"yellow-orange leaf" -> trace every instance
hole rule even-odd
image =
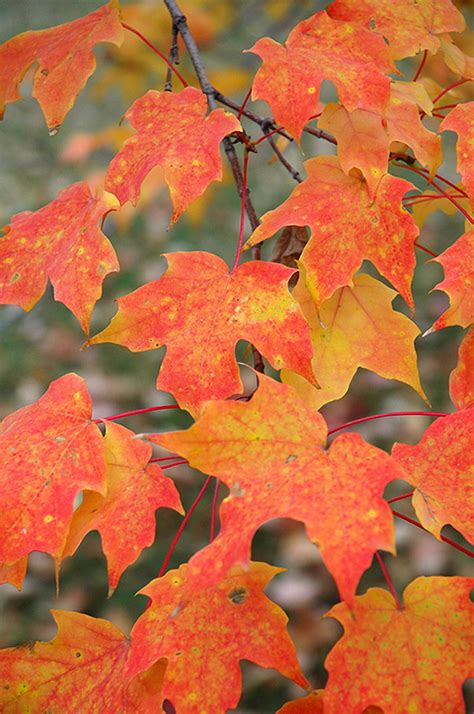
[[[440,131],[452,131],[458,133],[457,150],[457,167],[462,177],[463,183],[473,205],[474,205],[474,164],[473,157],[474,135],[474,101],[456,106],[443,121],[440,126]]]
[[[173,394],[181,407],[195,414],[205,400],[225,398],[243,390],[234,353],[238,339],[248,339],[278,370],[284,367],[301,374],[314,383],[310,362],[312,353],[308,326],[297,303],[288,291],[288,281],[294,271],[282,265],[257,261],[241,264],[232,274],[223,260],[206,252],[167,253],[169,268],[161,279],[147,284],[117,301],[120,309],[107,328],[92,339],[92,343],[112,342],[126,346],[133,351],[142,351],[168,345],[156,386]]]
[[[459,410],[466,409],[474,406],[474,328],[471,328],[462,341],[459,349],[458,358],[458,363],[455,369],[451,372],[449,382],[449,389],[452,401]]]
[[[410,214],[402,208],[402,196],[413,187],[408,181],[388,175],[381,178],[375,198],[371,200],[366,181],[360,176],[346,175],[335,157],[321,156],[305,162],[308,178],[296,188],[285,202],[262,217],[261,225],[254,231],[247,244],[247,248],[269,238],[286,225],[310,226],[313,235],[301,255],[301,262],[306,270],[307,286],[317,305],[326,300],[340,287],[351,284],[353,275],[364,259],[370,260],[412,307],[413,303],[410,286],[415,264],[414,242],[419,232]]]
[[[52,641],[31,643],[18,647],[0,650],[0,709],[5,714],[15,714],[19,712],[87,712],[91,714],[136,714],[158,710],[161,699],[161,686],[165,665],[163,661],[156,663],[153,668],[128,684],[124,678],[124,671],[130,648],[129,642],[120,631],[110,622],[78,613],[53,610],[52,614],[58,626],[58,633]]]
[[[335,0],[328,8],[329,15],[340,20],[359,22],[388,38],[391,55],[395,60],[414,55],[425,49],[434,54],[440,47],[439,34],[450,32],[462,32],[465,26],[465,22],[463,16],[450,0]]]
[[[0,47],[0,119],[4,116],[5,104],[20,100],[19,85],[29,67],[37,62],[33,83],[33,95],[39,102],[50,133],[56,133],[74,103],[77,96],[95,70],[96,63],[93,50],[96,44],[103,42],[109,42],[119,46],[123,39],[123,30],[121,25],[118,0],[113,0],[90,14],[68,23],[40,31],[29,31],[13,37]]]
[[[25,557],[9,565],[5,563],[0,563],[0,585],[7,583],[14,585],[19,590],[21,590],[27,569],[27,564],[28,558]]]
[[[119,425],[107,421],[106,434],[104,440],[105,459],[107,464],[107,492],[105,496],[92,491],[85,491],[81,505],[73,514],[63,557],[73,554],[86,534],[93,530],[99,530],[104,552],[107,558],[109,581],[109,594],[114,590],[124,570],[137,559],[143,549],[151,545],[155,538],[155,511],[163,506],[182,512],[179,495],[172,480],[164,475],[158,464],[147,465],[151,455],[151,446],[135,437],[134,433]]]
[[[396,443],[391,454],[405,474],[403,478],[415,487],[412,503],[423,526],[439,540],[442,527],[448,523],[461,532],[469,542],[474,543],[474,409],[470,408],[436,420],[426,431],[418,444],[414,446]]]
[[[197,423],[186,431],[149,436],[151,440],[187,458],[192,466],[223,481],[231,489],[220,510],[222,528],[218,538],[192,558],[193,570],[202,579],[218,577],[235,563],[248,564],[253,535],[262,524],[276,517],[289,517],[304,523],[310,540],[318,544],[326,564],[335,579],[342,598],[351,599],[362,574],[370,564],[375,551],[379,549],[394,551],[392,513],[381,495],[387,483],[401,476],[401,472],[387,454],[367,443],[358,434],[344,434],[336,438],[328,451],[324,450],[326,426],[322,416],[299,398],[294,389],[259,375],[260,386],[249,402],[207,402]]]
[[[55,200],[35,212],[26,211],[12,217],[11,223],[4,228],[5,234],[0,237],[0,303],[18,305],[28,312],[44,294],[49,276],[54,288],[55,299],[65,304],[78,319],[84,331],[88,334],[91,313],[96,302],[102,294],[102,284],[107,274],[119,270],[119,264],[113,247],[101,230],[99,224],[106,213],[119,207],[117,199],[111,194],[98,189],[93,193],[86,181],[72,185],[61,192]]]
[[[302,276],[292,294],[298,300],[311,327],[311,338],[313,346],[313,370],[321,389],[312,388],[299,377],[295,380],[300,386],[302,397],[311,392],[311,405],[319,409],[323,404],[340,398],[345,394],[356,371],[360,367],[371,370],[387,379],[396,379],[409,385],[426,399],[420,383],[414,341],[420,333],[419,329],[408,317],[392,309],[391,303],[396,296],[396,292],[370,276],[358,273],[353,280],[353,287],[342,287],[317,310]],[[284,371],[282,380],[295,386],[294,376]]]
[[[324,695],[324,690],[317,690],[305,697],[285,703],[277,712],[276,714],[324,714],[324,705],[323,701]]]
[[[468,595],[474,584],[474,578],[450,577],[419,577],[405,588],[403,608],[398,610],[392,595],[380,588],[371,588],[364,595],[356,597],[351,608],[345,603],[337,604],[327,615],[338,620],[344,626],[344,634],[329,654],[325,665],[330,675],[324,694],[324,714],[340,714],[344,712],[363,714],[370,705],[380,706],[384,712],[392,714],[425,714],[430,711],[454,714],[465,711],[461,687],[464,679],[474,675],[472,651],[473,607]],[[398,676],[386,676],[390,671]]]
[[[72,372],[52,382],[48,390],[36,403],[18,410],[5,418],[0,427],[0,511],[2,515],[0,527],[0,561],[11,564],[35,550],[49,553],[57,559],[61,556],[72,516],[75,496],[85,487],[101,492],[105,489],[105,462],[101,432],[91,420],[91,400],[84,381]]]
[[[331,80],[337,88],[341,103],[350,111],[362,107],[381,111],[388,100],[390,81],[386,74],[394,69],[389,59],[387,48],[381,37],[363,28],[333,20],[323,11],[301,22],[293,29],[284,46],[268,37],[262,38],[248,51],[256,54],[263,60],[263,64],[256,74],[252,90],[252,99],[262,99],[269,103],[276,121],[284,126],[298,140],[307,121],[317,110],[320,88],[323,80]]]
[[[124,115],[138,132],[125,142],[124,146],[109,165],[105,182],[106,189],[117,196],[121,204],[131,201],[136,205],[142,183],[148,173],[157,165],[162,166],[170,191],[173,207],[171,222],[174,223],[192,202],[204,193],[209,183],[222,178],[222,162],[219,149],[220,143],[225,136],[241,129],[240,123],[235,116],[221,109],[214,110],[206,116],[207,103],[204,94],[194,87],[188,87],[180,92],[160,92],[151,90],[137,100]]]
[[[411,147],[420,163],[428,167],[433,174],[442,162],[441,141],[440,137],[427,130],[421,121],[417,104],[420,100],[419,94],[422,94],[423,109],[430,111],[431,101],[422,85],[408,83],[396,82],[391,85],[390,101],[381,112],[361,108],[350,112],[344,106],[337,104],[327,104],[318,122],[319,127],[330,132],[338,141],[338,157],[343,170],[347,173],[353,168],[359,168],[367,181],[371,196],[374,196],[381,176],[386,173],[391,143],[396,141],[404,143]]]
[[[273,668],[303,687],[309,686],[297,662],[295,650],[286,630],[287,617],[283,611],[264,594],[263,590],[269,581],[282,570],[263,563],[252,563],[247,571],[236,568],[216,584],[197,586],[188,576],[188,565],[184,565],[149,583],[140,593],[149,596],[152,601],[151,605],[138,620],[131,633],[132,648],[129,660],[128,676],[142,672],[162,657],[167,658],[168,664],[163,683],[163,697],[168,698],[180,714],[198,714],[202,712],[225,712],[237,705],[241,694],[240,660],[247,659],[262,667]]]
[[[442,290],[447,293],[450,299],[450,306],[438,319],[432,328],[438,330],[453,325],[469,326],[474,320],[474,229],[457,238],[455,243],[434,259],[443,266],[445,276],[444,280],[437,284],[435,289]]]

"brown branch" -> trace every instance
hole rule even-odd
[[[164,87],[164,91],[171,92],[172,90],[172,74],[173,76],[172,66],[179,63],[178,35],[178,31],[175,25],[173,23],[172,30],[172,40],[168,60],[169,58],[170,65],[167,70],[167,73]]]
[[[303,181],[299,173],[288,161],[284,156],[272,137],[267,137],[271,147],[278,159],[291,175],[296,182],[300,183]]]

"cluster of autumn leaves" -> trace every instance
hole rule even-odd
[[[442,160],[440,131],[457,132],[457,164],[464,185],[455,187],[467,204],[474,198],[474,101],[454,106],[435,134],[422,123],[435,103],[422,82],[392,81],[396,61],[422,52],[441,53],[449,69],[464,79],[474,79],[474,62],[453,41],[449,33],[463,31],[465,20],[450,0],[335,0],[327,9],[297,24],[284,45],[264,37],[251,49],[263,62],[254,79],[252,97],[268,102],[276,121],[297,143],[318,109],[321,82],[333,81],[341,101],[324,106],[317,125],[337,140],[337,156],[318,156],[305,162],[307,177],[280,206],[264,215],[246,248],[265,241],[287,226],[310,226],[311,235],[299,257],[299,280],[291,293],[287,285],[295,270],[279,263],[251,260],[230,270],[222,259],[206,252],[168,253],[166,274],[118,300],[118,312],[106,329],[91,339],[88,324],[106,276],[120,268],[115,251],[101,229],[106,215],[138,200],[144,178],[160,165],[173,203],[172,224],[222,173],[220,143],[243,128],[235,115],[220,109],[207,112],[206,96],[194,86],[171,92],[147,91],[125,114],[134,131],[109,165],[103,187],[74,183],[43,209],[14,215],[0,240],[0,302],[32,309],[51,280],[55,297],[73,312],[91,343],[113,342],[137,352],[167,346],[156,384],[196,419],[188,431],[148,435],[146,441],[109,420],[100,430],[84,380],[72,373],[55,381],[37,402],[10,415],[1,423],[0,579],[21,586],[29,552],[42,551],[54,557],[58,569],[91,529],[100,531],[112,593],[122,574],[154,540],[156,510],[162,506],[183,512],[174,482],[151,460],[153,443],[171,451],[230,488],[221,506],[219,535],[186,564],[154,580],[142,590],[151,604],[134,625],[130,641],[110,623],[76,613],[54,612],[59,631],[53,642],[0,651],[0,703],[3,711],[156,711],[161,696],[180,713],[223,712],[237,705],[241,690],[240,659],[274,668],[310,692],[286,628],[287,617],[262,591],[280,569],[250,561],[252,537],[261,525],[278,516],[302,521],[336,582],[342,601],[328,613],[343,624],[344,634],[327,659],[328,688],[284,706],[281,712],[461,711],[461,685],[470,672],[471,578],[420,577],[407,587],[402,604],[381,588],[356,596],[357,584],[378,550],[395,551],[393,514],[382,494],[387,483],[400,478],[414,486],[413,504],[421,525],[439,539],[446,523],[474,542],[472,515],[474,460],[474,331],[467,332],[449,386],[456,411],[432,423],[417,446],[396,444],[390,456],[353,433],[338,435],[327,449],[327,426],[318,408],[344,395],[358,366],[407,383],[425,398],[418,374],[414,341],[420,331],[412,320],[390,306],[397,293],[413,308],[411,288],[419,228],[401,201],[415,185],[388,173],[389,161],[398,155],[420,163],[418,173],[433,179]],[[17,36],[0,47],[0,109],[19,98],[19,82],[34,62],[33,91],[52,134],[56,132],[95,67],[93,49],[98,42],[121,44],[123,31],[118,3],[114,1],[67,25]],[[473,324],[474,231],[470,229],[437,258],[446,277],[437,287],[449,295],[450,305],[431,329]],[[251,399],[228,400],[243,390],[234,350],[238,339],[248,340],[281,375],[281,383],[261,374]],[[368,259],[395,289],[357,270]],[[403,672],[403,682],[386,680],[392,671]]]

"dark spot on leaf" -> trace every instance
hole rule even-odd
[[[166,714],[176,714],[176,710],[174,706],[170,700],[166,699],[164,700],[163,701],[162,708],[165,713]]]
[[[41,74],[44,76],[48,76],[49,74],[49,70],[47,68],[43,68],[41,71]]]
[[[76,658],[80,658],[82,657],[82,653],[78,651],[76,651],[75,656]]]
[[[12,275],[10,282],[10,283],[14,283],[18,281],[20,277],[20,273],[16,272]]]
[[[231,602],[235,604],[242,604],[245,600],[247,596],[247,590],[242,587],[241,588],[237,588],[231,591],[228,596]]]
[[[297,456],[292,454],[290,454],[286,459],[285,463],[290,463],[296,460],[297,458]]]
[[[5,690],[9,690],[10,686],[7,682],[6,684],[3,685],[3,689]]]

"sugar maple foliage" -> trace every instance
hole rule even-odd
[[[244,659],[275,670],[301,687],[301,697],[283,705],[280,712],[420,713],[462,711],[462,682],[473,674],[469,636],[473,623],[470,578],[433,576],[414,579],[400,601],[378,551],[395,553],[394,518],[400,516],[472,557],[472,551],[441,534],[447,524],[474,544],[474,326],[464,337],[449,384],[454,413],[412,412],[437,417],[416,445],[395,444],[390,455],[351,432],[328,439],[351,423],[329,429],[319,408],[345,395],[359,366],[408,385],[428,402],[420,380],[414,341],[419,336],[411,287],[418,248],[428,252],[444,269],[444,280],[435,287],[449,297],[449,306],[428,331],[473,324],[473,102],[439,104],[440,99],[474,76],[474,63],[448,34],[464,30],[464,16],[449,0],[339,0],[293,27],[284,45],[264,36],[248,51],[262,60],[244,104],[232,102],[211,85],[190,27],[175,0],[159,3],[190,56],[196,79],[191,87],[164,52],[122,19],[116,0],[64,26],[18,35],[0,47],[0,110],[19,98],[18,84],[34,63],[33,88],[51,134],[56,133],[95,68],[94,47],[103,41],[120,46],[125,28],[170,66],[165,91],[150,90],[135,100],[125,116],[134,130],[110,134],[120,147],[105,172],[104,185],[72,184],[45,207],[13,216],[0,237],[0,302],[32,310],[51,279],[55,298],[72,310],[91,346],[110,341],[134,352],[167,347],[156,383],[195,419],[190,429],[166,434],[138,434],[113,422],[144,410],[92,419],[92,401],[82,377],[72,373],[57,378],[38,401],[7,416],[0,426],[0,580],[21,588],[30,552],[41,551],[54,557],[57,572],[91,530],[99,531],[107,560],[110,595],[125,571],[155,539],[155,512],[163,507],[183,513],[175,482],[153,461],[154,443],[174,454],[167,469],[185,461],[208,476],[197,499],[188,510],[156,579],[139,591],[150,600],[128,637],[109,622],[79,613],[52,611],[59,630],[54,640],[0,650],[0,706],[2,711],[166,712],[216,714],[238,706],[242,688],[240,662]],[[241,199],[241,221],[233,266],[207,251],[173,252],[173,232],[164,275],[120,298],[115,318],[94,337],[89,336],[90,317],[107,275],[120,269],[117,257],[103,230],[106,216],[136,204],[147,174],[159,165],[172,199],[171,225],[222,176],[222,143]],[[252,538],[261,526],[279,516],[301,521],[337,585],[341,602],[325,614],[339,621],[345,631],[326,658],[326,690],[316,690],[301,669],[282,609],[265,595],[264,588],[282,569],[251,560]],[[285,201],[259,219],[246,188],[259,143],[268,140],[282,165],[299,184]],[[213,478],[216,484],[210,542],[177,569],[165,571],[182,530]],[[438,256],[417,242],[427,213],[438,206],[464,215],[467,231]],[[289,162],[276,135],[287,143],[311,133],[321,141],[318,156],[306,156],[304,181]],[[410,496],[419,522],[393,511],[383,489],[397,479],[412,485]],[[443,132],[457,133],[457,163],[463,186],[435,172],[450,152],[442,147]],[[423,68],[430,52],[456,76],[444,88],[423,82]],[[388,587],[360,593],[360,579],[374,559],[381,565]],[[245,389],[234,351],[239,340],[249,343],[244,358],[254,366],[255,389]],[[274,118],[266,119],[245,108],[250,97],[267,102]],[[284,229],[271,261],[262,260],[261,244]],[[322,105],[320,89],[326,79],[333,83],[339,99]],[[246,213],[253,232],[247,243],[253,259],[242,263]],[[398,293],[410,309],[409,318],[391,305]],[[216,527],[219,484],[230,489],[219,508],[220,530]],[[248,119],[265,132],[258,140],[249,135]],[[416,68],[394,62],[420,54]],[[366,260],[381,273],[377,278],[367,272]],[[324,155],[324,142],[336,150]]]

